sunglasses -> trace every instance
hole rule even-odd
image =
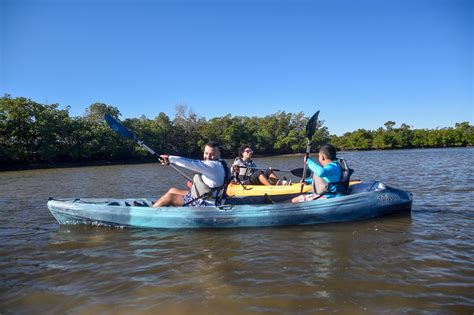
[[[253,150],[249,149],[245,149],[244,152],[249,153],[253,153]]]

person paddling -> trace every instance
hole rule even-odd
[[[275,185],[278,181],[278,177],[271,169],[263,170],[258,170],[255,163],[252,159],[253,151],[249,145],[243,144],[239,150],[239,157],[237,157],[232,165],[232,168],[235,173],[237,173],[240,178],[242,184],[263,185],[269,186],[270,185]]]
[[[193,182],[189,191],[172,187],[168,191],[153,204],[153,207],[174,206],[210,206],[214,203],[204,199],[204,195],[212,195],[213,192],[224,185],[229,173],[229,168],[227,164],[224,160],[220,160],[221,152],[219,145],[215,142],[210,142],[206,144],[204,149],[203,160],[196,160],[178,156],[166,155],[160,155],[162,164],[165,165],[173,164],[196,172],[193,178]]]
[[[324,144],[319,148],[318,160],[319,164],[311,158],[305,158],[305,162],[309,169],[314,172],[312,183],[313,181],[313,191],[308,194],[303,194],[292,199],[292,202],[300,202],[312,200],[319,198],[320,195],[324,195],[325,198],[333,198],[341,195],[339,187],[342,175],[342,168],[336,157],[336,151],[335,147],[329,144]]]

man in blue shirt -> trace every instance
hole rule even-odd
[[[341,195],[338,191],[338,184],[341,180],[342,174],[342,169],[336,157],[336,148],[329,144],[325,144],[320,147],[318,157],[318,163],[309,157],[307,160],[305,156],[305,162],[310,170],[314,172],[313,181],[313,192],[309,194],[304,194],[293,198],[292,202],[300,202],[312,200],[320,195],[324,195],[327,199]],[[330,184],[334,182],[334,186]]]

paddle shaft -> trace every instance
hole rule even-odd
[[[144,142],[140,140],[130,131],[110,115],[106,113],[103,117],[111,129],[120,135],[131,140],[135,141],[138,145],[142,147],[150,153],[158,158],[159,161],[163,161],[159,154],[157,154],[154,150],[147,146]],[[169,165],[185,178],[190,181],[192,181],[192,179],[179,169],[173,165]]]
[[[310,152],[312,144],[312,141],[308,139],[306,152],[305,156],[305,160],[303,170],[302,180],[304,180],[306,177],[307,169],[307,165],[306,161],[309,157]]]
[[[306,127],[306,133],[308,141],[307,144],[305,159],[303,170],[302,181],[306,178],[307,168],[306,160],[310,157],[309,156],[311,150],[312,142],[312,138],[315,132],[317,125],[319,113],[319,109],[309,120]]]
[[[164,160],[160,157],[160,155],[150,148],[144,143],[141,141],[137,139],[135,139],[136,143],[138,144],[150,153],[158,158],[159,162],[160,161]],[[183,172],[175,166],[171,164],[169,164],[172,168],[182,175],[183,177],[192,182],[193,180]]]

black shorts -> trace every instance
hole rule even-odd
[[[268,169],[266,170],[257,170],[245,180],[242,182],[245,184],[258,185],[262,185],[264,184],[260,181],[259,176],[262,174],[268,179],[270,175],[270,171]]]

